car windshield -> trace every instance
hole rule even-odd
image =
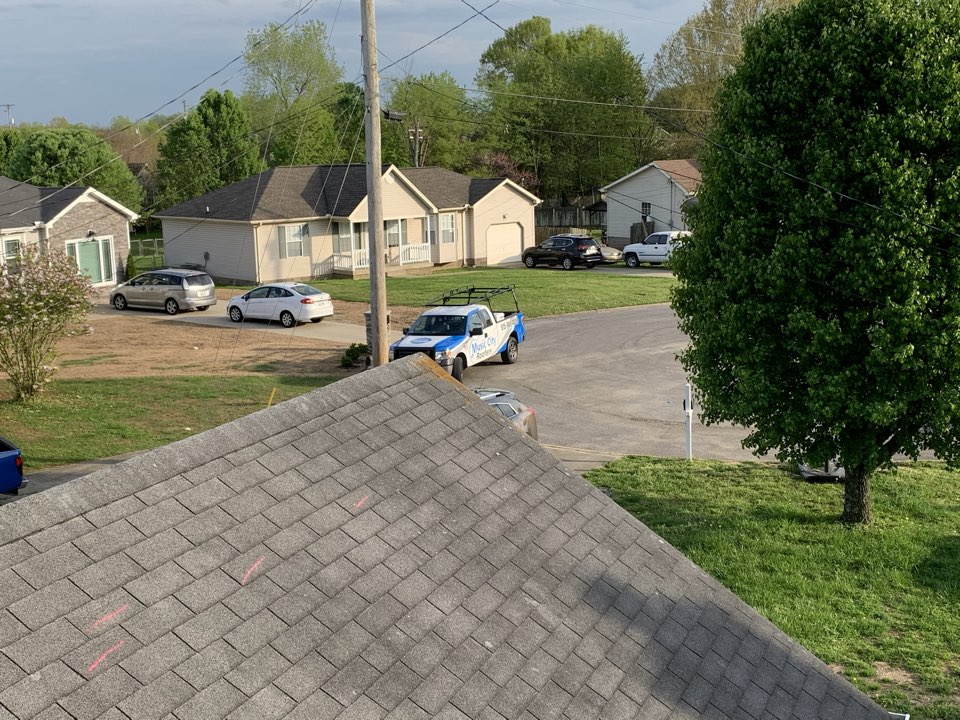
[[[290,289],[295,292],[301,295],[308,296],[323,294],[320,290],[312,286],[304,284],[298,284],[291,287]]]
[[[212,285],[213,282],[210,276],[206,274],[195,275],[185,276],[184,279],[187,285],[192,286],[201,286]]]
[[[465,335],[465,316],[435,315],[421,315],[411,326],[408,332],[409,335]]]

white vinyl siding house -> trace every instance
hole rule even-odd
[[[275,168],[185,202],[154,215],[162,221],[167,265],[198,264],[215,278],[228,281],[258,283],[280,280],[320,278],[334,275],[363,276],[369,271],[368,210],[365,167],[356,165],[333,166],[299,166]],[[525,226],[519,237],[531,243],[533,238],[533,208],[540,200],[504,179],[476,179],[439,168],[415,168],[405,171],[389,165],[382,172],[382,202],[384,257],[387,270],[441,264],[469,264],[487,257],[474,251],[475,238],[487,238],[486,228],[475,228],[472,203],[485,204],[491,217],[505,224],[504,213]]]
[[[631,228],[634,224],[643,223],[646,232],[689,229],[683,215],[683,205],[694,196],[700,181],[699,165],[693,160],[671,160],[652,162],[602,188],[607,204],[607,240],[612,246],[620,247],[631,241]]]

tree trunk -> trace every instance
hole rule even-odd
[[[844,506],[841,522],[848,524],[868,524],[871,519],[870,476],[864,467],[851,468],[845,467]]]

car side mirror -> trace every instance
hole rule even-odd
[[[407,335],[409,332],[410,328],[409,327],[406,327],[402,328],[402,333],[403,335]]]
[[[469,335],[472,336],[478,336],[483,334],[483,329],[481,328],[474,328],[470,330]]]

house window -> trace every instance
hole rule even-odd
[[[335,254],[349,254],[352,250],[352,241],[350,233],[350,223],[331,222],[331,232],[333,240],[333,250]]]
[[[437,245],[437,217],[432,215],[424,218],[425,243],[432,245]]]
[[[389,220],[384,222],[384,226],[386,239],[386,247],[399,247],[406,243],[406,220]]]
[[[440,216],[440,235],[441,243],[446,244],[454,243],[456,239],[455,219],[453,214],[444,214]]]
[[[278,232],[280,251],[280,258],[286,258],[308,256],[310,252],[310,243],[309,228],[308,224],[278,226]]]
[[[641,202],[641,215],[648,218],[651,214],[651,204],[648,202]]]
[[[80,272],[90,278],[93,285],[114,282],[113,253],[113,237],[104,237],[87,240],[68,241],[65,246],[66,254],[75,261]]]
[[[359,250],[365,250],[367,246],[367,223],[365,222],[353,224],[354,249]]]
[[[20,255],[22,250],[20,237],[14,238],[7,238],[3,240],[3,249],[2,264],[10,264],[16,261]]]

